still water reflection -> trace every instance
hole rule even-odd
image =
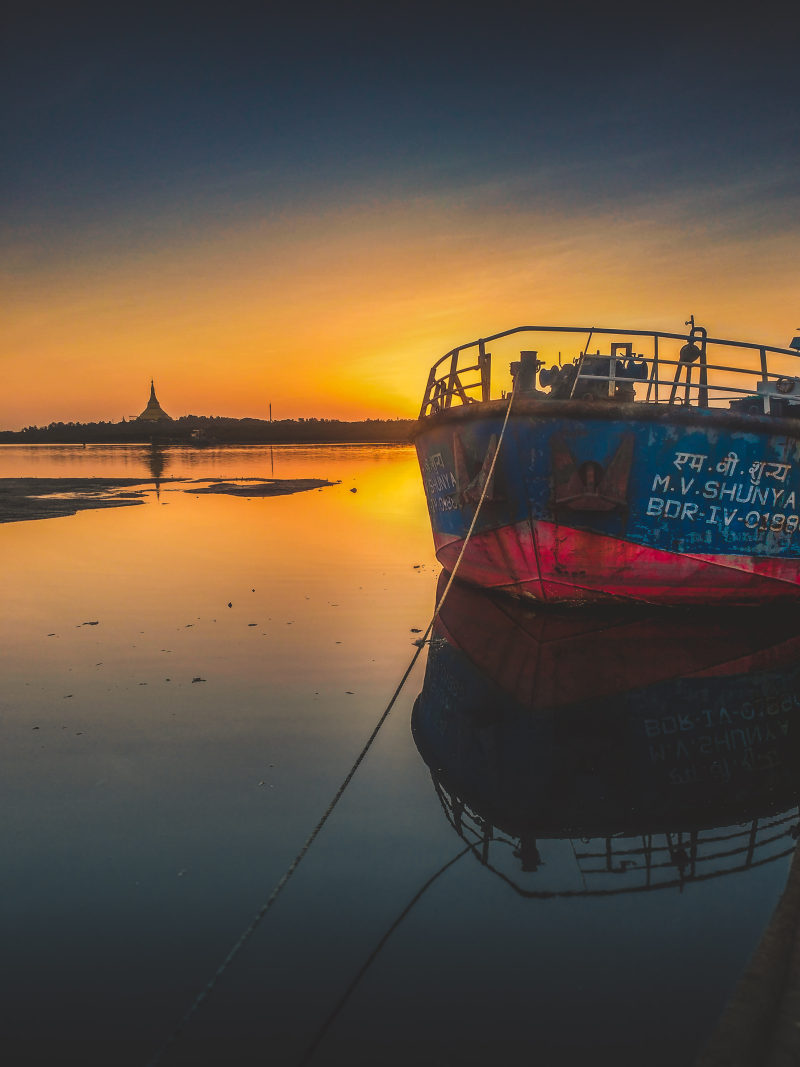
[[[559,991],[539,990],[538,1002],[549,1006],[537,1019],[537,1042],[557,1063],[584,1050],[593,1062],[694,1062],[707,1040],[726,1041],[714,1025],[751,953],[782,889],[800,827],[798,800],[800,685],[800,620],[769,615],[661,614],[538,612],[455,583],[434,630],[422,692],[413,708],[412,727],[418,750],[428,765],[443,816],[486,872],[542,913],[562,902],[576,925],[549,963],[548,975]],[[741,1062],[767,1063],[769,1051],[762,1037],[755,1059]],[[564,957],[575,967],[564,975]],[[575,957],[576,941],[586,955]]]
[[[298,1064],[313,1045],[313,1064],[692,1064],[712,1033],[782,895],[797,827],[797,725],[800,625],[778,618],[644,617],[534,613],[455,585],[428,649],[341,805],[276,906],[163,1063]],[[436,580],[425,504],[412,449],[392,447],[169,450],[97,447],[0,449],[0,476],[140,476],[153,484],[145,505],[0,527],[4,580],[2,730],[3,945],[7,979],[4,1045],[15,1063],[145,1064],[236,941],[315,823],[393,692],[435,603]],[[327,489],[267,500],[195,495],[168,478],[271,477],[338,480]]]

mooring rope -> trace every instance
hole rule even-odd
[[[574,394],[578,379],[580,378],[583,366],[588,350],[588,346],[591,341],[594,331],[594,327],[591,327],[584,349],[580,355],[575,376],[573,380],[569,395],[569,399],[572,399]]]
[[[423,636],[416,643],[417,647],[387,706],[325,811],[297,854],[266,899],[171,1033],[148,1062],[147,1067],[156,1067],[193,1017],[208,998],[219,980],[251,937],[302,861],[336,807],[370,749],[394,706],[428,639],[452,585],[475,527],[492,479],[507,427],[516,389],[516,380],[508,403],[501,431],[475,512],[448,581]]]
[[[379,940],[323,1023],[319,1026],[313,1038],[297,1063],[297,1067],[306,1067],[330,1027],[339,1015],[366,972],[376,959],[391,936],[404,920],[427,891],[446,871],[471,850],[471,846],[467,845],[429,877],[419,889]]]

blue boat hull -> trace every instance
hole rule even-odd
[[[422,422],[416,441],[438,557],[447,569],[454,567],[484,487],[486,497],[458,574],[475,584],[545,601],[581,603],[609,599],[669,604],[719,602],[745,604],[796,599],[800,591],[800,425],[793,420],[744,417],[725,412],[650,405],[583,403],[524,399],[515,404],[489,486],[485,483],[500,438],[506,405],[500,401],[468,405]]]

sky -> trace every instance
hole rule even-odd
[[[579,324],[678,331],[691,313],[712,335],[784,346],[800,328],[800,77],[800,15],[765,2],[735,16],[728,5],[597,5],[356,3],[91,5],[13,1],[1,17],[0,281],[3,309],[0,428],[129,417],[145,408],[151,376],[167,413],[261,417],[322,418],[416,417],[430,363],[458,344],[524,323]]]

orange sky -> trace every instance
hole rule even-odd
[[[265,417],[272,402],[274,417],[415,417],[428,366],[453,345],[522,323],[586,324],[679,330],[691,312],[713,334],[786,346],[793,332],[795,240],[790,233],[702,233],[679,198],[618,213],[504,210],[502,189],[475,186],[453,195],[334,206],[321,204],[289,217],[249,216],[161,235],[129,253],[120,234],[86,233],[44,267],[39,256],[30,264],[24,243],[14,250],[4,283],[7,298],[4,389],[0,402],[0,428],[58,421],[120,420],[144,408],[152,374],[162,406],[174,417],[189,413]]]

